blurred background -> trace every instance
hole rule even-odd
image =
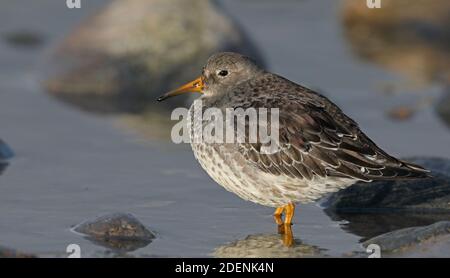
[[[348,216],[327,214],[317,205],[300,206],[294,228],[298,246],[286,251],[279,241],[271,216],[272,210],[246,202],[227,192],[209,178],[196,162],[188,145],[174,145],[170,139],[170,113],[174,107],[188,107],[194,96],[156,103],[157,96],[198,76],[205,61],[213,53],[226,50],[246,54],[273,72],[318,91],[329,97],[354,119],[377,144],[394,155],[402,157],[431,157],[450,158],[450,2],[446,0],[382,0],[382,9],[368,9],[365,0],[215,0],[81,0],[81,8],[69,9],[64,0],[0,0],[0,245],[45,257],[66,256],[66,246],[71,243],[80,244],[82,256],[148,256],[152,257],[205,256],[351,256],[361,251],[361,240],[395,229],[450,219],[446,214],[406,217]],[[157,235],[150,243],[126,249],[98,243],[71,231],[74,225],[102,214],[113,212],[130,212]]]

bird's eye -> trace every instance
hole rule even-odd
[[[224,77],[228,75],[228,71],[226,70],[220,70],[218,73],[218,75]]]

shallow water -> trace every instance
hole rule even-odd
[[[215,249],[246,240],[272,240],[276,231],[270,209],[243,201],[218,186],[199,168],[188,146],[176,146],[167,141],[145,139],[133,130],[117,127],[117,117],[87,114],[55,100],[45,93],[39,83],[40,74],[45,71],[47,54],[68,31],[87,14],[108,1],[87,1],[81,10],[68,10],[60,0],[29,1],[21,0],[0,3],[0,34],[29,29],[45,36],[40,47],[17,47],[5,40],[0,40],[0,115],[1,137],[16,153],[0,178],[0,245],[36,253],[42,256],[65,256],[66,246],[72,243],[80,244],[82,256],[114,256],[108,249],[93,243],[70,231],[72,226],[100,214],[118,211],[132,213],[159,236],[147,246],[127,254],[131,256],[174,257],[214,256]],[[272,71],[324,92],[357,121],[374,141],[394,155],[402,156],[431,155],[450,158],[450,130],[440,121],[431,107],[424,107],[409,121],[401,122],[393,121],[385,116],[385,111],[399,104],[410,103],[423,94],[437,98],[441,92],[440,86],[427,86],[391,96],[380,93],[380,84],[402,84],[407,82],[398,75],[359,61],[353,56],[344,40],[339,22],[339,1],[285,1],[277,6],[271,1],[219,1],[242,25],[259,46]],[[329,217],[317,204],[300,206],[295,218],[294,233],[298,241],[323,255],[338,256],[361,250],[359,243],[363,238],[377,234],[380,226],[387,227],[386,222],[372,221],[364,226],[365,216]],[[422,219],[411,218],[407,226],[427,222]],[[279,246],[274,245],[268,254],[276,254]],[[269,20],[275,15],[278,20]]]

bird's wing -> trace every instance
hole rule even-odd
[[[317,176],[323,177],[332,176],[350,178],[365,181],[380,179],[427,177],[427,171],[419,166],[399,160],[389,155],[381,149],[364,134],[353,120],[347,116],[334,104],[326,98],[306,88],[274,75],[267,80],[263,80],[261,85],[256,80],[250,85],[258,90],[265,90],[263,95],[270,99],[263,99],[237,91],[235,93],[239,95],[238,100],[233,104],[234,108],[279,108],[279,140],[281,149],[277,152],[270,154],[263,150],[266,144],[244,142],[237,145],[238,151],[251,163],[262,171],[276,175],[284,175],[292,178],[311,179]],[[247,131],[250,124],[247,120],[245,124]]]

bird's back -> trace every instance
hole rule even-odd
[[[230,89],[227,94],[219,99],[210,101],[209,105],[230,108],[279,108],[279,139],[281,148],[279,152],[268,154],[261,151],[264,144],[258,143],[240,143],[236,149],[255,167],[262,171],[276,175],[282,175],[294,178],[311,180],[315,177],[342,177],[365,181],[400,178],[422,178],[428,176],[428,171],[421,167],[398,159],[388,154],[380,148],[367,136],[360,129],[356,122],[343,113],[341,109],[327,98],[307,88],[274,74],[267,72]],[[250,124],[247,120],[245,127],[249,128]]]

